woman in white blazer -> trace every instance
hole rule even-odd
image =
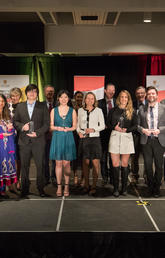
[[[82,157],[83,161],[83,173],[85,181],[85,183],[83,191],[85,193],[89,193],[89,195],[92,195],[96,193],[96,186],[98,178],[99,168],[99,164],[102,153],[101,146],[100,137],[100,131],[104,130],[105,126],[104,117],[101,109],[97,107],[97,103],[95,94],[91,92],[88,92],[85,97],[84,102],[84,107],[80,108],[78,111],[78,118],[77,131],[79,135],[80,139],[79,150],[79,155]],[[93,182],[91,187],[90,189],[89,182],[89,163],[91,159],[93,166]]]

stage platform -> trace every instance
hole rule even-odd
[[[165,186],[162,182],[161,191],[161,197],[157,198],[146,198],[145,195],[147,188],[142,179],[140,184],[135,187],[130,184],[128,187],[128,195],[125,197],[121,195],[118,199],[112,195],[113,187],[109,184],[103,187],[101,185],[101,179],[99,180],[96,196],[83,195],[81,190],[79,187],[75,187],[71,181],[70,187],[70,197],[56,197],[56,187],[50,184],[45,187],[45,191],[49,196],[45,198],[40,198],[36,189],[35,180],[31,179],[30,195],[28,199],[20,199],[20,192],[13,193],[7,192],[10,198],[8,200],[0,198],[1,214],[0,232],[165,232]]]
[[[144,179],[140,177],[139,182],[136,186],[128,183],[128,195],[116,198],[112,195],[113,189],[112,185],[108,184],[103,187],[101,177],[99,177],[96,196],[83,195],[80,187],[75,187],[71,177],[70,186],[70,196],[57,198],[56,195],[56,186],[50,184],[45,187],[45,191],[48,196],[44,198],[40,197],[36,188],[35,173],[35,168],[32,164],[30,176],[30,194],[28,199],[21,199],[19,190],[14,193],[7,191],[10,199],[0,199],[0,217],[1,221],[0,226],[0,257],[13,257],[58,258],[100,258],[113,257],[117,258],[140,257],[144,256],[152,258],[165,258],[165,247],[164,243],[165,237],[165,185],[163,180],[161,187],[161,196],[158,198],[147,198],[146,193],[147,187],[144,183]]]

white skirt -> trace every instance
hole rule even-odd
[[[133,137],[131,132],[129,133],[117,132],[119,131],[113,130],[111,133],[110,137],[109,146],[109,151],[110,153],[119,154],[130,154],[135,153]]]

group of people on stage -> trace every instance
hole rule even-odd
[[[16,184],[17,190],[21,190],[21,197],[26,198],[29,193],[30,184],[29,177],[29,170],[31,157],[33,156],[37,170],[37,178],[36,180],[37,188],[41,197],[45,197],[46,195],[44,188],[51,180],[53,184],[57,183],[57,190],[56,194],[59,198],[64,195],[66,197],[70,195],[69,188],[69,184],[71,172],[71,164],[74,174],[74,184],[78,186],[78,165],[82,168],[81,179],[82,194],[96,195],[98,176],[101,167],[102,182],[102,186],[106,185],[108,182],[114,186],[113,195],[116,197],[127,194],[127,188],[128,174],[132,169],[132,178],[133,182],[137,183],[139,175],[139,168],[138,161],[141,150],[144,158],[144,166],[145,170],[144,174],[148,188],[148,196],[160,197],[160,188],[163,172],[163,156],[165,149],[165,107],[164,103],[158,103],[158,94],[157,89],[153,86],[146,88],[140,86],[136,89],[135,94],[137,101],[133,103],[130,93],[126,90],[122,90],[115,100],[115,85],[111,83],[107,83],[104,91],[105,95],[104,99],[97,101],[94,92],[89,92],[84,95],[79,91],[75,93],[72,103],[67,90],[61,90],[57,96],[57,101],[54,100],[54,87],[47,85],[44,90],[46,100],[43,103],[38,101],[39,90],[35,84],[28,85],[25,90],[27,101],[19,103],[21,96],[21,91],[17,88],[11,89],[11,104],[7,103],[6,97],[0,94],[0,195],[6,197],[6,185],[12,191],[12,184]],[[89,178],[90,167],[93,171],[92,185],[90,185]],[[49,160],[52,160],[51,172],[50,174]],[[121,173],[121,189],[119,189],[119,181]],[[131,168],[128,163],[131,155]],[[153,160],[155,164],[155,171],[153,171]],[[63,180],[64,173],[64,189],[62,184]],[[21,185],[20,182],[20,169],[21,171]]]

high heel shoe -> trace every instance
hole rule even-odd
[[[64,192],[64,196],[67,197],[68,197],[70,193],[69,192],[69,184],[65,184]]]
[[[57,184],[58,188],[57,189],[56,196],[58,197],[62,197],[62,184]]]

